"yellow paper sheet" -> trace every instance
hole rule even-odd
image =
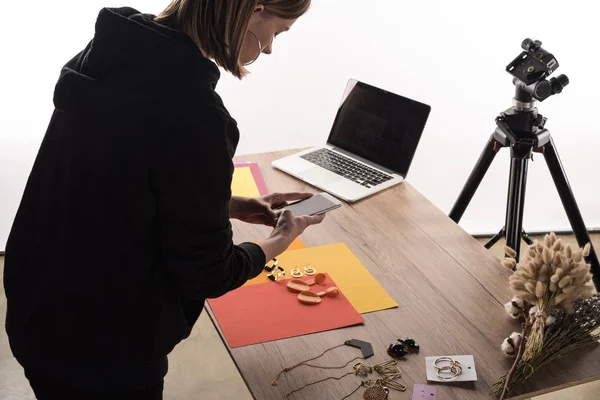
[[[396,307],[398,305],[361,263],[358,259],[344,243],[339,243],[330,245],[291,251],[287,251],[278,257],[279,265],[285,269],[287,277],[291,277],[290,271],[297,266],[302,272],[304,264],[308,264],[319,272],[324,272],[328,273],[344,295],[360,314]],[[246,284],[252,284],[270,282],[274,284],[266,278],[267,272],[263,273]],[[302,279],[307,279],[304,275]]]
[[[291,244],[286,251],[291,251],[295,250],[304,249],[305,247],[305,246],[302,241],[298,238],[296,238]]]
[[[259,191],[256,184],[250,167],[238,167],[234,169],[232,184],[232,195],[236,196],[251,197],[255,197],[260,195]]]

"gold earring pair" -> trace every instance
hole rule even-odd
[[[434,361],[434,368],[436,369],[436,373],[437,377],[443,380],[448,380],[453,379],[457,377],[462,374],[462,368],[459,361],[454,360],[450,357],[440,357]],[[448,372],[452,374],[452,376],[447,376],[440,375],[446,371],[450,371]],[[441,364],[446,363],[446,366]]]
[[[308,263],[304,268],[304,274],[308,276],[312,276],[316,274],[316,270],[314,268],[308,267]],[[295,278],[299,278],[303,276],[303,274],[297,267],[291,270],[291,276]]]

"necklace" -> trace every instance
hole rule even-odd
[[[282,369],[271,383],[271,385],[276,386],[279,384],[279,379],[281,375],[303,365],[310,367],[324,369],[340,369],[344,368],[352,362],[361,359],[365,359],[371,357],[374,353],[370,343],[354,339],[347,340],[342,344],[327,349],[317,356],[303,361],[293,366]],[[307,362],[313,361],[321,357],[328,352],[343,346],[349,346],[361,349],[363,357],[355,357],[342,366],[333,367],[312,365]]]
[[[383,378],[377,379],[369,379],[362,381],[358,387],[349,394],[343,397],[341,400],[347,399],[362,387],[367,387],[362,399],[369,400],[387,400],[389,391],[388,386],[401,391],[405,391],[407,387],[394,380],[401,378],[401,373],[398,367],[396,360],[389,360],[372,366],[361,362],[354,365],[352,372],[348,372],[340,376],[333,376],[324,378],[304,385],[287,393],[284,400],[286,400],[293,394],[302,390],[310,386],[330,380],[340,380],[349,375],[354,375],[364,378],[375,371]],[[367,358],[373,355],[372,346],[368,343],[353,339],[347,341],[342,344],[327,349],[317,356],[300,362],[292,366],[282,369],[271,383],[274,386],[278,386],[281,375],[301,366],[306,366],[321,369],[340,369],[344,368],[354,361]],[[328,352],[345,345],[360,348],[364,356],[356,357],[341,366],[321,366],[308,363],[321,357]]]
[[[339,369],[344,368],[352,362],[363,358],[361,357],[356,357],[352,359],[342,366],[333,367],[327,366],[320,366],[309,364],[307,362],[313,361],[321,357],[328,352],[335,349],[347,345],[345,344],[341,344],[327,349],[317,356],[303,361],[297,364],[290,367],[285,368],[280,371],[277,376],[271,383],[272,386],[277,386],[279,383],[279,379],[281,375],[290,371],[296,368],[304,365],[310,367],[322,369]],[[353,372],[345,375],[339,378],[326,378],[329,379],[340,379],[350,374],[353,374]],[[327,379],[321,380],[323,381]]]

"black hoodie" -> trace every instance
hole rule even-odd
[[[235,247],[229,217],[230,188],[233,170],[232,159],[240,136],[236,124],[215,92],[219,71],[180,30],[153,22],[154,17],[129,8],[100,10],[93,41],[63,68],[54,93],[55,109],[28,181],[6,248],[4,284],[8,301],[6,327],[14,355],[22,365],[60,383],[91,390],[133,390],[153,385],[167,373],[166,355],[189,334],[202,309],[205,298],[219,297],[260,273],[266,261],[261,248],[248,242]]]

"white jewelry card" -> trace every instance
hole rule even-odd
[[[454,356],[441,356],[425,357],[427,377],[428,381],[443,382],[443,383],[456,382],[477,381],[477,377],[473,355],[456,355]],[[462,369],[462,373],[455,377],[451,376],[454,375],[448,371],[444,371],[439,374],[450,377],[450,379],[442,379],[437,376],[434,362],[441,357],[449,357],[459,362]],[[450,365],[447,361],[443,362],[438,362],[438,366]]]

